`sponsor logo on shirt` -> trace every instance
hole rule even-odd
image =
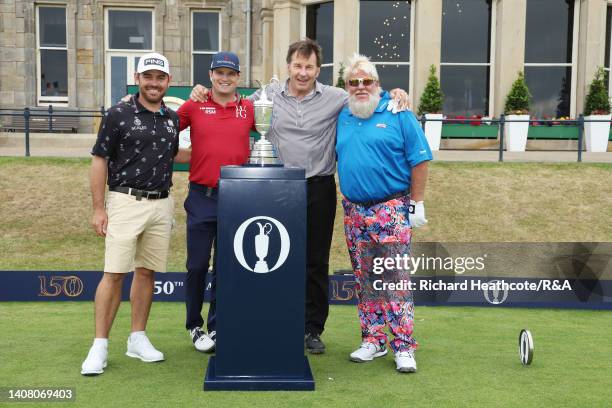
[[[240,117],[241,118],[245,119],[247,118],[247,114],[246,109],[244,106],[236,106],[236,118]]]
[[[377,126],[375,127],[379,128],[383,128],[383,129],[387,127],[387,125],[383,123],[379,123],[375,125]]]
[[[204,114],[216,114],[216,108],[214,107],[200,107],[200,109],[204,111]]]
[[[146,126],[142,125],[142,123],[138,117],[135,117],[133,122],[134,126],[130,128],[132,129],[130,130],[138,130],[143,131],[141,130],[146,130],[147,128]]]

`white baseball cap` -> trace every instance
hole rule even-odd
[[[166,57],[158,53],[148,53],[140,57],[137,68],[137,73],[143,73],[149,70],[158,70],[164,72],[169,75],[169,63]]]

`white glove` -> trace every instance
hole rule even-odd
[[[392,112],[393,114],[397,114],[398,110],[397,105],[398,101],[394,99],[390,99],[387,105],[387,110]]]
[[[424,201],[418,201],[410,200],[409,215],[409,222],[412,227],[416,228],[424,226],[428,222],[425,216]]]

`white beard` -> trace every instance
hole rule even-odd
[[[376,94],[370,94],[368,101],[358,101],[355,95],[349,97],[349,108],[352,114],[357,117],[364,119],[370,118],[374,112],[380,101],[380,96],[377,92]]]

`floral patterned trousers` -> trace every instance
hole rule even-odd
[[[417,343],[413,337],[414,317],[413,293],[409,290],[397,290],[381,289],[383,283],[410,281],[410,268],[403,263],[385,268],[381,260],[392,258],[395,262],[397,255],[408,260],[410,256],[412,230],[409,223],[408,216],[409,195],[370,206],[365,206],[343,199],[345,237],[356,281],[355,289],[358,299],[358,313],[361,327],[362,341],[373,343],[385,347],[388,340],[383,328],[387,325],[395,338],[389,342],[393,352],[414,351],[417,347]]]

